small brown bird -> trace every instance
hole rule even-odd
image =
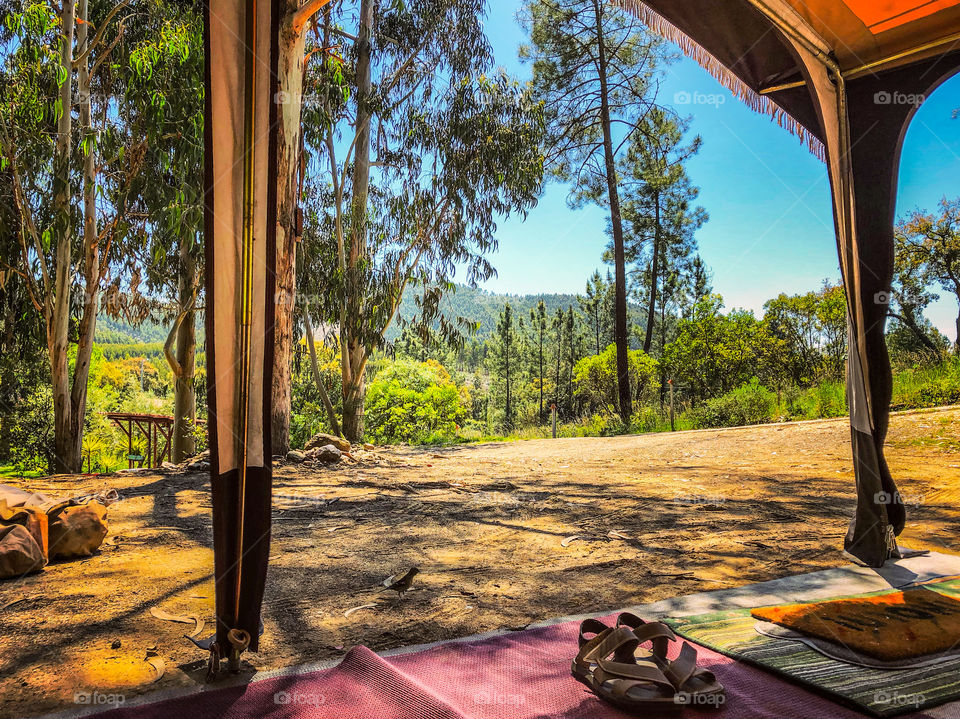
[[[384,582],[384,588],[398,592],[398,597],[402,599],[403,595],[410,589],[414,578],[420,571],[418,567],[413,567],[404,575],[400,578],[393,581],[388,580]]]

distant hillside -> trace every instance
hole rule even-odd
[[[98,315],[95,336],[96,344],[148,344],[158,342],[162,343],[166,340],[169,329],[148,321],[136,326],[131,325],[121,320],[117,320],[105,315]]]
[[[552,318],[558,308],[566,309],[572,305],[578,312],[579,306],[576,294],[542,294],[520,295],[493,293],[485,290],[471,288],[465,285],[457,285],[455,292],[449,293],[441,300],[441,311],[449,318],[462,317],[480,324],[476,338],[482,340],[491,336],[495,330],[499,314],[506,303],[510,303],[517,317],[529,321],[530,311],[542,300],[546,305],[548,316]],[[167,337],[168,328],[149,322],[136,326],[102,315],[98,317],[95,341],[101,345],[125,345],[163,343]],[[416,314],[415,291],[408,288],[399,312],[401,318],[409,320]],[[400,334],[399,325],[395,322],[387,332],[387,341],[395,340]],[[201,318],[197,321],[198,342],[203,343],[203,323]],[[631,314],[639,312],[639,308],[631,306]]]
[[[440,307],[444,315],[450,318],[462,317],[480,324],[476,338],[485,339],[494,333],[499,315],[506,303],[510,303],[517,316],[527,321],[531,310],[542,300],[546,305],[548,317],[552,317],[558,308],[566,309],[571,305],[578,310],[577,294],[517,295],[492,293],[481,289],[476,289],[463,285],[457,285],[456,291],[443,296]],[[415,292],[409,289],[405,294],[398,314],[402,319],[409,320],[417,313],[414,298]],[[399,335],[400,329],[395,325],[387,332],[387,340],[393,340]]]
[[[530,311],[542,300],[546,306],[548,317],[552,318],[558,308],[566,309],[572,305],[575,311],[579,311],[578,294],[539,294],[519,295],[494,293],[480,289],[474,289],[464,285],[457,285],[455,292],[445,295],[441,301],[441,311],[449,318],[463,317],[481,324],[476,337],[482,340],[491,336],[495,330],[499,315],[505,304],[509,302],[517,317],[529,321]],[[414,292],[408,289],[404,296],[399,312],[400,318],[409,319],[416,314]],[[634,304],[630,304],[631,321],[637,321],[641,308]],[[395,324],[387,333],[387,341],[395,339],[401,332]]]

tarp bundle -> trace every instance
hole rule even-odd
[[[873,567],[898,554],[895,538],[904,527],[906,513],[882,452],[888,426],[892,381],[885,339],[885,326],[893,274],[893,226],[899,156],[907,125],[921,102],[938,84],[960,70],[960,0],[669,0],[613,0],[644,19],[654,31],[674,41],[754,109],[765,111],[800,136],[827,162],[832,191],[838,247],[848,306],[849,346],[847,391],[858,502],[844,546],[849,553]]]
[[[207,0],[204,5],[206,63],[205,152],[205,204],[207,363],[216,588],[217,648],[223,658],[236,648],[237,631],[248,636],[250,649],[257,650],[261,608],[269,553],[271,488],[270,378],[272,374],[276,221],[276,120],[278,9],[277,0]]]

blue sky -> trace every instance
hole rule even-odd
[[[712,102],[678,105],[679,111],[692,117],[690,133],[703,137],[702,151],[688,165],[689,175],[701,191],[700,202],[710,214],[710,221],[697,233],[701,255],[713,270],[715,291],[723,295],[727,308],[744,307],[761,314],[763,302],[781,292],[802,293],[818,287],[824,279],[839,280],[839,271],[825,167],[795,137],[765,116],[750,111],[696,64],[685,58],[667,68],[660,90],[661,102],[672,105],[680,92],[699,97],[712,96]],[[500,249],[492,259],[499,275],[483,285],[487,290],[517,294],[583,291],[587,277],[598,267],[606,272],[600,258],[605,242],[606,213],[595,206],[573,211],[566,206],[567,187],[552,182],[525,222],[515,217],[500,223],[497,235]],[[908,130],[901,165],[897,215],[916,208],[932,208],[942,196],[960,196],[960,119],[951,119],[952,109],[960,105],[960,79],[959,75],[941,86],[921,107]],[[529,78],[529,69],[517,61],[517,49],[525,35],[515,20],[518,0],[494,0],[486,25],[498,63],[518,78]],[[957,303],[948,296],[928,312],[929,319],[953,340]]]

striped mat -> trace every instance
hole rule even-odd
[[[760,635],[755,628],[757,622],[749,608],[716,612],[686,617],[664,619],[679,635],[723,654],[773,672],[873,716],[890,717],[939,705],[960,698],[960,658],[952,658],[931,666],[906,669],[874,669],[845,663],[828,657],[802,643]],[[960,578],[924,584],[929,589],[960,599]],[[876,596],[885,592],[877,592],[858,596]]]

